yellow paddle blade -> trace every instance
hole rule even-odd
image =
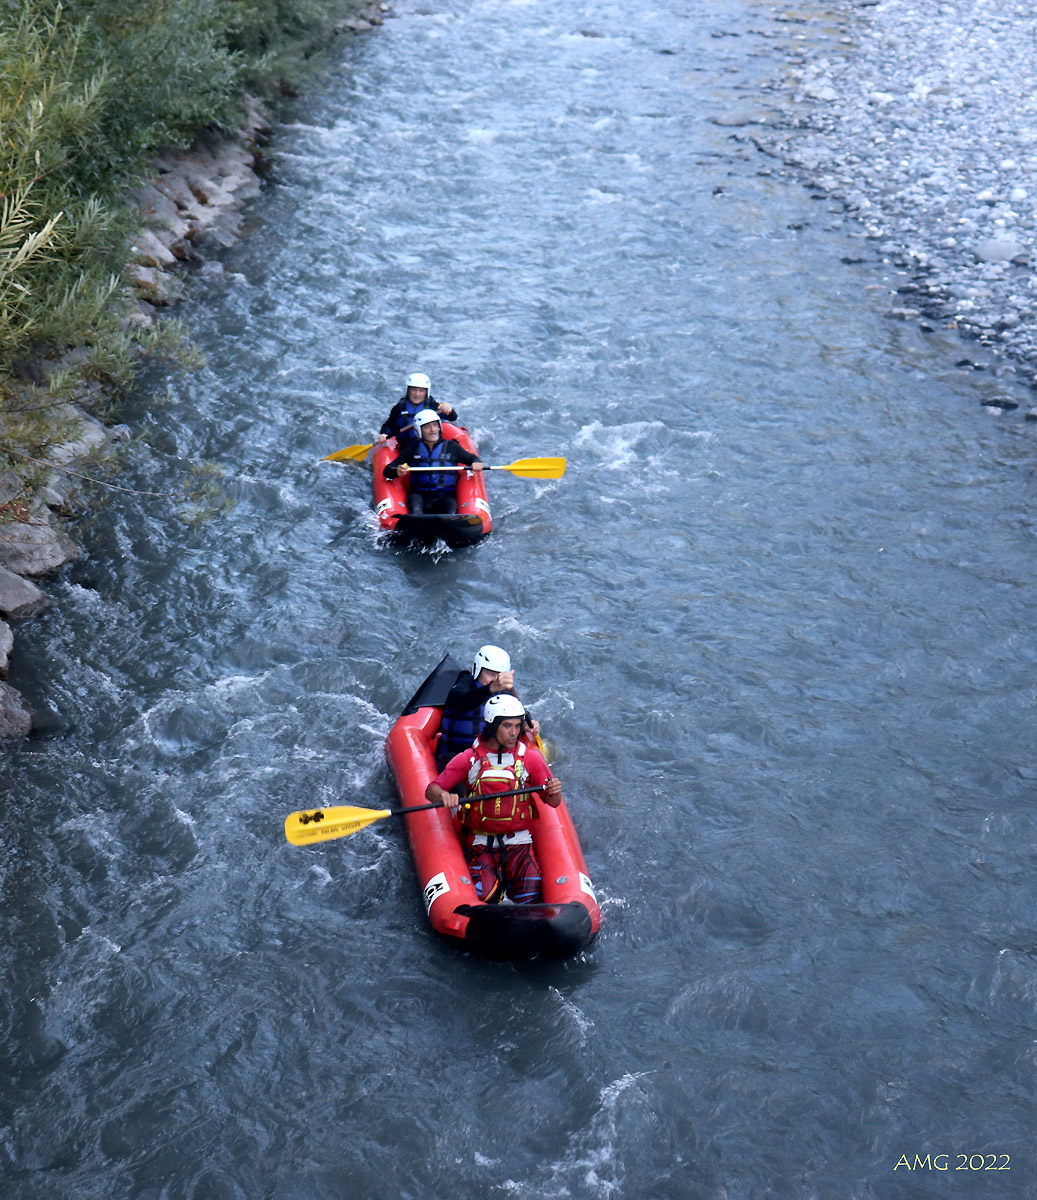
[[[310,845],[317,842],[350,836],[374,822],[392,815],[391,810],[374,810],[360,807],[342,806],[332,806],[327,808],[294,812],[285,819],[285,834],[288,841],[294,845]]]
[[[490,468],[506,470],[517,475],[535,478],[554,479],[561,478],[564,474],[567,465],[565,457],[540,457],[521,459],[509,465]]]
[[[363,462],[374,443],[363,445],[351,445],[330,455],[325,457],[320,461],[326,461],[339,462],[348,461]]]

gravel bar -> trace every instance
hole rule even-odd
[[[772,87],[781,96],[779,126],[751,134],[758,147],[804,173],[809,186],[859,220],[862,236],[877,243],[878,256],[899,269],[891,317],[918,321],[923,330],[946,325],[983,344],[1000,363],[999,371],[1037,388],[1037,279],[1033,271],[1037,196],[1037,20],[1032,0],[847,0],[822,7],[801,6],[770,15],[789,32],[788,75]]]

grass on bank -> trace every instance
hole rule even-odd
[[[140,181],[148,161],[165,148],[190,146],[202,131],[231,134],[238,124],[246,91],[268,99],[298,89],[320,64],[320,51],[333,42],[334,23],[360,6],[356,0],[33,0],[0,0],[0,482],[16,473],[22,485],[14,500],[0,501],[0,520],[15,517],[40,480],[24,467],[27,458],[40,460],[70,433],[55,416],[64,400],[81,399],[92,383],[109,396],[129,385],[141,356],[160,335],[134,331],[125,320],[132,308],[132,293],[122,279],[130,239],[140,220],[123,199],[127,188]]]

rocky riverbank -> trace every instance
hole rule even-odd
[[[127,323],[143,328],[151,326],[162,311],[184,295],[185,268],[204,269],[205,260],[233,243],[238,234],[245,204],[261,190],[257,167],[270,133],[269,115],[258,101],[247,97],[242,124],[235,138],[162,155],[154,161],[154,176],[129,197],[141,212],[141,226],[129,249],[126,278],[135,295]],[[11,625],[37,615],[50,603],[45,589],[38,584],[78,557],[79,552],[62,521],[82,499],[83,478],[98,475],[97,466],[131,436],[126,426],[107,427],[85,410],[91,397],[83,395],[78,403],[54,405],[53,427],[72,431],[49,451],[45,461],[26,465],[46,472],[44,486],[28,490],[19,471],[0,476],[0,504],[12,519],[0,526],[0,738],[21,738],[32,730],[32,710],[20,693],[5,682],[15,639]],[[364,34],[382,23],[389,5],[378,3],[354,10],[333,30],[338,35]]]
[[[925,331],[941,324],[956,328],[983,348],[960,365],[969,369],[986,368],[1005,381],[1037,387],[1037,278],[1033,269],[1037,214],[1037,99],[1033,91],[1034,12],[1024,0],[847,0],[820,8],[800,7],[781,16],[789,42],[788,75],[772,82],[781,114],[744,136],[801,174],[818,198],[836,202],[856,221],[875,258],[892,267],[890,318],[917,321]],[[1019,407],[1020,391],[1014,400],[1001,389],[1004,409]]]

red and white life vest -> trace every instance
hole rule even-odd
[[[491,752],[480,740],[474,745],[474,757],[468,771],[468,790],[467,807],[462,809],[462,824],[483,833],[509,833],[529,828],[537,816],[532,795],[515,796],[493,799],[494,793],[509,791],[527,786],[528,774],[525,764],[526,744],[520,741],[513,752]]]

